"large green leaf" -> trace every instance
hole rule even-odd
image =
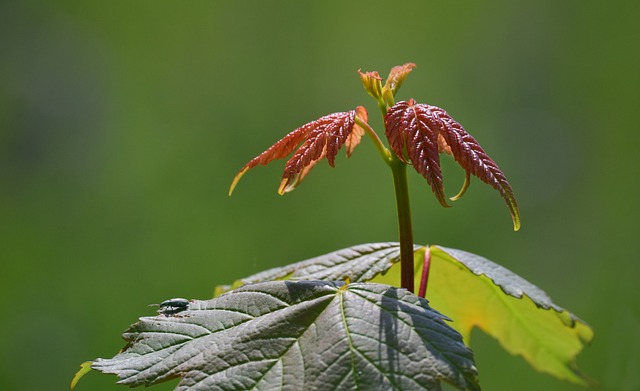
[[[453,327],[460,331],[467,342],[474,326],[497,339],[503,348],[512,354],[523,356],[528,363],[538,370],[548,373],[558,378],[585,385],[591,381],[578,370],[575,358],[593,338],[593,330],[583,321],[571,313],[553,303],[544,291],[503,267],[480,256],[459,250],[433,246],[430,248],[431,264],[430,276],[427,294],[432,306],[454,320]]]
[[[584,385],[591,381],[577,369],[576,357],[593,338],[593,331],[586,323],[569,312],[553,303],[547,294],[539,288],[505,268],[480,256],[463,251],[435,246],[430,246],[429,251],[431,261],[430,274],[427,296],[433,306],[453,320],[452,326],[460,332],[468,345],[472,328],[477,327],[497,339],[503,348],[512,354],[522,356],[532,367],[561,379]],[[234,286],[273,279],[330,279],[339,280],[347,278],[398,286],[400,279],[399,248],[397,243],[371,243],[341,250],[326,255],[263,272],[236,282]],[[419,286],[426,247],[415,246],[415,286]],[[219,292],[230,287],[218,287]]]
[[[429,307],[427,301],[404,290],[380,284],[309,281],[277,281],[246,285],[209,301],[191,300],[161,311],[158,316],[142,318],[123,335],[128,345],[112,359],[96,359],[91,368],[119,376],[119,383],[133,386],[153,384],[177,377],[181,378],[176,390],[311,390],[334,389],[385,390],[440,390],[440,381],[446,381],[462,389],[479,390],[472,353],[464,344],[460,335],[443,321],[444,317]]]
[[[367,282],[380,274],[384,274],[393,264],[398,262],[400,258],[400,248],[398,243],[386,242],[382,243],[371,243],[358,245],[340,250],[317,257],[261,272],[239,280],[230,285],[216,286],[214,297],[232,289],[246,284],[259,282],[281,280],[310,280],[339,281],[348,279],[352,282]],[[388,285],[398,285],[398,282],[394,281]],[[415,246],[415,251],[419,250],[421,246]]]
[[[583,385],[591,384],[591,380],[581,373],[576,364],[576,357],[593,338],[593,330],[584,322],[566,310],[554,304],[544,291],[507,269],[487,259],[464,251],[432,245],[429,249],[430,267],[427,296],[432,306],[453,320],[452,326],[462,334],[466,343],[470,344],[470,335],[473,328],[477,327],[497,340],[505,350],[514,355],[520,355],[535,369],[548,373],[560,379]],[[370,281],[381,283],[390,283],[399,279],[400,265],[394,265],[384,276],[380,275]],[[416,275],[415,284],[419,287],[424,256],[426,249],[422,248],[417,253],[415,267]]]

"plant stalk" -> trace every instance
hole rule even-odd
[[[397,157],[395,153],[389,151],[384,146],[373,130],[366,124],[360,124],[357,117],[356,122],[365,129],[373,139],[379,152],[391,169],[393,177],[396,200],[400,247],[401,279],[401,287],[406,289],[414,294],[414,246],[408,186],[406,169],[407,164]],[[377,102],[384,120],[389,107],[394,104],[392,96],[386,101],[379,95]]]
[[[390,164],[393,176],[396,199],[400,244],[401,266],[401,287],[406,289],[413,293],[414,291],[414,253],[413,249],[414,245],[413,238],[407,177],[406,168],[408,166],[392,153],[392,158]]]

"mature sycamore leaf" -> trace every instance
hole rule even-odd
[[[593,382],[577,368],[576,357],[593,338],[593,330],[584,322],[571,313],[553,303],[547,294],[539,288],[505,268],[480,256],[463,251],[436,246],[430,246],[429,250],[430,266],[427,296],[432,306],[453,319],[452,326],[462,334],[469,345],[471,331],[475,326],[495,338],[505,350],[514,355],[521,355],[532,367],[560,379],[587,386]],[[400,265],[394,265],[384,276],[380,275],[370,281],[389,284],[398,283],[400,276]],[[425,251],[424,247],[416,252],[415,283],[419,287]]]
[[[355,110],[330,114],[306,124],[290,133],[259,155],[247,163],[235,176],[229,191],[231,195],[240,178],[250,169],[258,165],[265,165],[276,159],[282,159],[297,149],[291,158],[287,161],[279,190],[280,194],[291,191],[299,184],[313,166],[319,161],[326,157],[330,166],[334,166],[335,158],[342,145],[346,144],[348,157],[359,142],[365,130],[355,123],[356,116],[364,122],[368,122],[368,114],[364,107],[358,106]]]
[[[357,245],[303,261],[264,271],[239,280],[230,285],[217,286],[214,295],[216,296],[235,288],[247,284],[267,281],[284,280],[310,280],[339,281],[348,280],[352,282],[367,282],[380,273],[385,273],[392,265],[400,260],[400,248],[398,243],[387,242],[385,243],[373,243]],[[418,250],[421,246],[415,246],[414,250]],[[395,281],[392,285],[398,285]]]
[[[446,318],[429,307],[426,300],[418,297],[405,290],[379,284],[308,281],[275,281],[244,286],[209,301],[190,300],[187,308],[180,312],[142,318],[125,332],[126,347],[112,359],[95,359],[92,369],[118,375],[120,384],[132,386],[149,385],[179,377],[178,390],[317,390],[330,389],[353,390],[440,390],[440,382],[445,381],[461,389],[480,390],[472,353],[463,343],[460,334],[445,324]]]
[[[503,348],[511,354],[523,356],[528,363],[538,370],[577,384],[587,385],[592,382],[577,368],[576,357],[593,338],[593,330],[582,320],[554,303],[544,291],[505,268],[480,256],[460,250],[430,246],[431,267],[429,283],[426,296],[434,307],[454,320],[453,327],[460,331],[468,343],[471,331],[475,326],[497,339]]]
[[[579,371],[575,363],[576,357],[593,338],[593,331],[587,324],[566,310],[554,304],[545,292],[507,269],[479,256],[459,250],[430,246],[430,269],[427,296],[433,306],[454,321],[451,325],[462,334],[468,344],[472,328],[477,327],[497,339],[503,348],[512,354],[523,356],[528,363],[538,370],[577,384],[587,384],[591,381]],[[400,285],[399,243],[370,243],[349,248],[280,268],[271,269],[236,282],[234,287],[247,283],[291,278],[295,280],[314,279],[342,280],[348,278],[354,281],[382,283],[389,285]],[[419,287],[426,247],[415,246],[415,285]],[[227,286],[215,288],[219,293],[232,288]]]
[[[466,132],[462,126],[450,117],[448,113],[441,108],[424,104],[418,104],[413,100],[399,102],[389,109],[385,118],[386,135],[392,148],[398,157],[406,162],[411,163],[416,171],[424,176],[439,201],[443,206],[448,207],[444,190],[439,158],[439,153],[444,152],[450,153],[465,171],[467,175],[472,174],[499,191],[506,202],[512,217],[515,231],[520,228],[520,217],[513,190],[502,172],[497,165],[486,153],[474,138]],[[467,179],[462,191],[452,199],[458,199],[464,192],[468,183]]]

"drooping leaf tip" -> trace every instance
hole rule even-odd
[[[445,201],[443,202],[441,202],[441,206],[443,206],[445,208],[450,208],[453,206],[449,204]]]
[[[521,219],[518,206],[515,197],[511,188],[509,184],[505,183],[504,187],[505,191],[503,195],[512,218],[513,226],[516,232],[520,230],[521,226]]]
[[[512,215],[513,223],[514,227],[514,231],[519,231],[521,227],[521,221],[518,209],[516,207]]]
[[[464,195],[470,184],[470,175],[469,171],[466,171],[465,178],[463,185],[460,191],[455,196],[448,198],[452,201],[456,201],[458,200]]]
[[[234,190],[242,176],[248,171],[249,167],[246,166],[238,172],[234,178],[229,189],[228,195],[231,196]]]
[[[292,191],[295,186],[292,189],[290,185],[289,186],[289,182],[290,182],[288,178],[286,178],[282,180],[279,186],[277,191],[280,196],[281,194],[281,196],[290,191]]]
[[[81,378],[92,369],[91,366],[93,363],[93,361],[86,361],[80,365],[80,368],[73,378],[70,385],[70,389],[73,390]]]

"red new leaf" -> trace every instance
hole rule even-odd
[[[334,166],[335,158],[342,145],[346,145],[348,158],[359,143],[364,131],[355,121],[356,116],[365,123],[369,120],[365,107],[358,106],[355,110],[330,114],[306,124],[290,133],[259,155],[246,164],[235,177],[230,188],[229,194],[231,194],[241,177],[250,169],[258,165],[265,165],[276,159],[281,159],[298,149],[286,163],[282,180],[278,192],[282,194],[293,190],[302,180],[316,163],[326,157],[330,166]]]
[[[474,138],[443,109],[425,104],[417,104],[411,100],[399,102],[389,109],[385,118],[386,134],[391,147],[399,158],[406,162],[410,162],[418,173],[424,176],[437,198],[443,206],[448,206],[445,198],[439,158],[439,153],[445,152],[452,154],[455,160],[465,169],[467,178],[461,192],[451,199],[456,199],[460,197],[468,185],[468,175],[472,174],[499,191],[506,202],[513,219],[515,231],[520,228],[520,218],[513,191],[506,178],[495,162],[490,158]]]
[[[384,87],[384,90],[388,90],[390,92],[391,96],[395,96],[396,92],[400,87],[405,79],[408,75],[416,66],[414,63],[407,63],[400,66],[396,66],[392,68],[390,72]]]
[[[391,147],[398,157],[407,163],[411,162],[417,172],[424,176],[439,201],[443,206],[448,207],[444,193],[443,182],[440,165],[438,142],[438,133],[430,130],[433,126],[432,120],[427,117],[419,117],[412,102],[401,101],[389,109],[385,118],[386,135]]]

